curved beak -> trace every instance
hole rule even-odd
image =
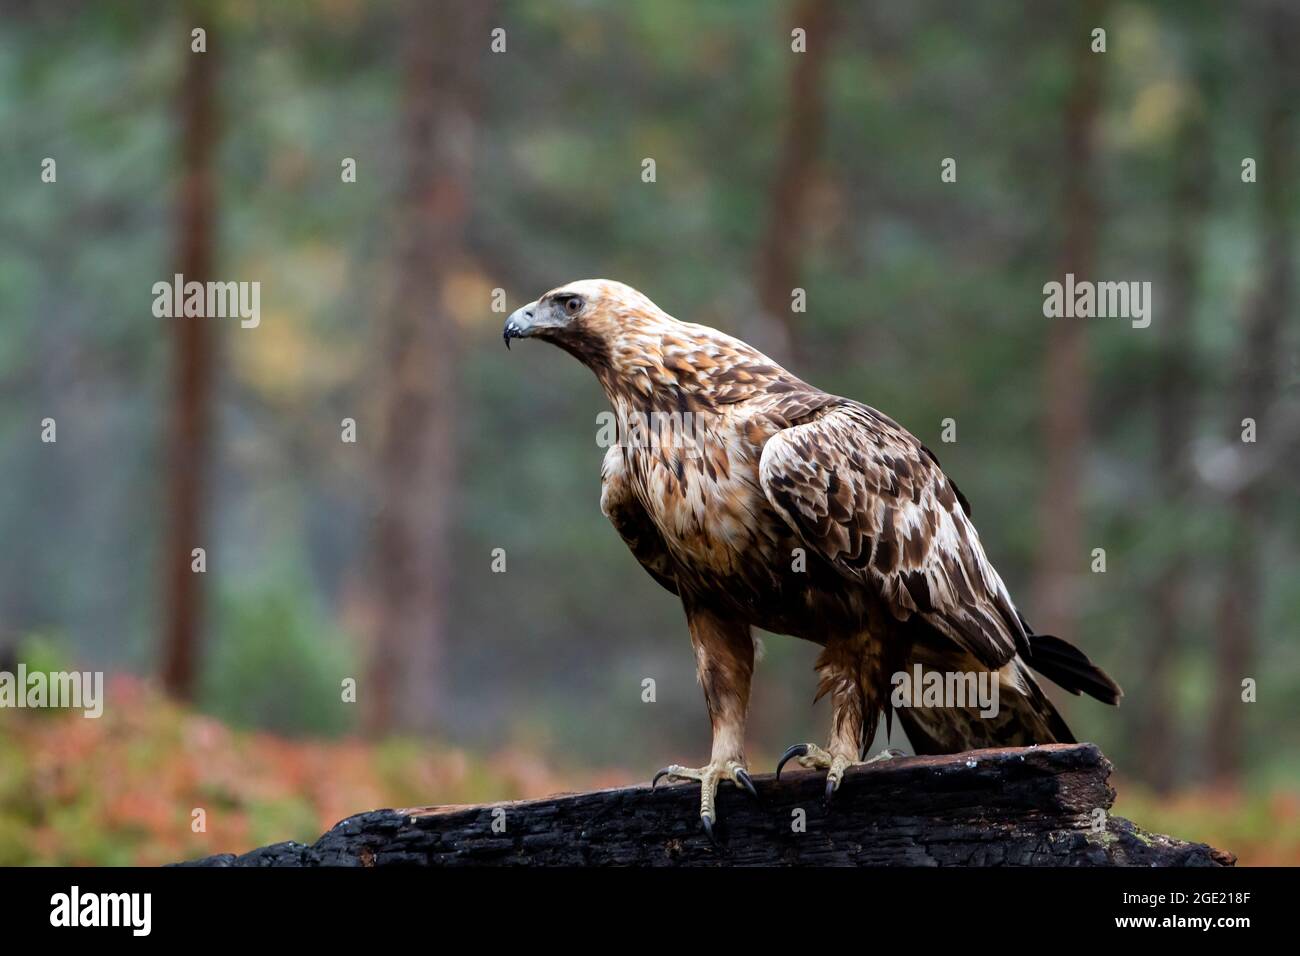
[[[503,341],[509,350],[511,339],[528,337],[534,331],[537,302],[533,302],[515,311],[507,318],[503,332]]]

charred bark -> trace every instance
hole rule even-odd
[[[761,804],[731,786],[719,792],[719,843],[710,843],[698,823],[699,786],[687,783],[653,790],[647,785],[498,804],[371,811],[343,820],[314,844],[280,843],[241,855],[223,854],[195,862],[205,866],[817,866],[842,865],[973,866],[1228,866],[1236,863],[1232,853],[1147,832],[1107,813],[1116,795],[1107,782],[1111,765],[1093,744],[981,751],[938,757],[906,757],[849,771],[829,811],[822,809],[823,773],[794,771],[778,782],[770,775],[754,777]],[[796,824],[802,813],[806,826],[802,833]]]

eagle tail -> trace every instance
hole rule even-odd
[[[1119,685],[1097,666],[1080,650],[1066,641],[1051,635],[1031,634],[1029,638],[1030,650],[1027,662],[1033,669],[1076,696],[1083,692],[1109,705],[1117,705],[1123,692]]]
[[[1072,732],[1052,703],[1040,689],[1031,685],[1030,695],[1008,702],[997,719],[991,720],[980,716],[977,710],[962,708],[931,708],[923,714],[913,709],[898,708],[895,713],[914,751],[920,755],[940,755],[991,748],[1077,742]]]
[[[910,674],[919,665],[928,684],[933,676],[982,672],[997,675],[1000,692],[992,713],[977,705],[917,706],[915,700],[900,706],[885,706],[886,716],[896,716],[915,752],[925,755],[938,755],[990,748],[1077,742],[1074,735],[1031,671],[1035,671],[1074,694],[1086,693],[1106,703],[1116,704],[1123,690],[1081,651],[1058,637],[1033,633],[1026,625],[1030,653],[1014,657],[995,672],[932,629],[917,629],[914,622],[908,636],[912,639],[901,668]],[[876,698],[894,703],[888,695]]]
[[[1034,716],[1031,722],[1037,726],[1045,726],[1052,739],[1040,742],[1070,744],[1078,741],[1050,699],[1037,684],[1030,679],[1027,703]]]

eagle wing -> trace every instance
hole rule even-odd
[[[999,668],[1019,652],[1028,656],[1027,634],[1001,579],[985,555],[963,499],[929,450],[893,420],[860,403],[838,400],[779,431],[766,442],[760,461],[760,482],[769,501],[807,546],[844,576],[877,592],[897,619],[905,621],[917,615],[990,668]]]
[[[602,480],[601,509],[635,557],[652,577],[661,585],[674,594],[679,594],[671,558],[660,533],[633,492],[627,479],[622,451],[617,445],[609,448],[602,464]]]

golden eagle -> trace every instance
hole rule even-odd
[[[503,338],[538,338],[561,347],[593,371],[612,405],[617,431],[602,465],[601,508],[644,569],[683,603],[713,731],[711,761],[700,769],[671,765],[655,776],[700,781],[702,823],[712,836],[717,785],[724,778],[754,793],[744,754],[745,725],[754,659],[753,626],[820,644],[818,697],[830,695],[833,728],[826,747],[797,743],[781,759],[828,770],[827,800],[850,766],[863,762],[882,712],[896,715],[917,753],[938,754],[988,747],[1073,742],[1071,733],[1030,672],[1036,671],[1071,691],[1116,704],[1122,690],[1080,651],[1060,638],[1032,633],[985,553],[970,517],[970,506],[929,449],[895,421],[865,404],[819,391],[742,341],[707,327],[676,320],[632,287],[610,280],[582,280],[563,285],[509,316]],[[896,706],[901,674],[952,689],[951,674],[980,678],[995,690],[994,702],[939,697],[922,706]]]

